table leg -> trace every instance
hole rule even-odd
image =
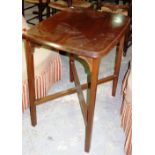
[[[91,64],[91,68],[89,88],[88,87],[89,91],[89,97],[87,101],[88,105],[87,118],[86,130],[85,137],[85,151],[88,152],[89,152],[90,149],[91,139],[92,132],[93,120],[95,106],[96,94],[97,87],[98,75],[99,69],[100,59],[93,59]]]
[[[42,0],[39,0],[38,8],[39,12],[38,11],[39,15],[38,13],[39,21],[40,23],[43,19],[43,5]]]
[[[118,80],[119,73],[121,64],[121,60],[124,46],[124,35],[120,40],[120,41],[116,50],[116,55],[115,64],[114,75],[116,76],[113,81],[112,94],[112,96],[115,96],[116,92],[116,91]]]
[[[24,0],[22,0],[22,15],[25,16],[24,9],[25,8],[24,5]]]
[[[34,76],[34,61],[33,59],[34,47],[32,47],[32,45],[29,41],[25,41],[26,51],[26,56],[27,70],[28,82],[29,92],[29,96],[30,108],[31,122],[32,126],[35,126],[37,124],[36,111],[36,105],[34,104],[35,100],[35,91]]]
[[[50,7],[48,5],[50,2],[50,0],[47,0],[46,7],[46,17],[47,19],[50,15]]]
[[[115,0],[115,3],[118,4],[119,4],[119,0]]]
[[[101,4],[102,0],[97,0],[97,9],[100,10],[101,8]]]
[[[70,82],[73,82],[74,81],[73,72],[73,66],[72,66],[74,62],[74,55],[72,54],[70,54],[69,59],[69,66],[70,78]]]

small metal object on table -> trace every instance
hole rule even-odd
[[[124,42],[124,35],[129,25],[130,20],[129,18],[119,14],[114,14],[102,12],[97,12],[93,10],[89,9],[74,9],[70,8],[70,9],[58,13],[53,16],[48,18],[32,28],[25,34],[23,36],[25,40],[27,63],[28,82],[29,88],[30,110],[32,124],[34,127],[37,123],[36,110],[36,106],[47,101],[70,94],[77,92],[84,120],[85,126],[85,151],[89,153],[92,132],[93,120],[95,104],[96,96],[97,85],[109,81],[113,81],[112,91],[112,95],[115,96],[119,73],[122,55]],[[42,45],[59,50],[66,51],[70,56],[69,65],[70,63],[70,81],[73,82],[74,80],[76,87],[53,94],[40,99],[35,99],[34,69],[33,60],[33,54],[35,45]],[[100,79],[98,79],[98,75],[100,63],[101,58],[110,52],[113,47],[117,46],[114,73],[113,75]],[[76,69],[75,63],[75,56],[80,58],[84,60],[88,66],[89,70],[88,79],[88,83],[80,85],[80,83]],[[85,101],[82,90],[87,88],[88,96],[86,101]]]

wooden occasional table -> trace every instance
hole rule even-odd
[[[112,96],[115,96],[119,73],[124,42],[124,35],[129,25],[129,18],[119,14],[114,14],[102,12],[96,12],[90,9],[74,9],[70,8],[70,9],[58,13],[53,16],[48,18],[32,28],[23,36],[25,39],[26,52],[27,64],[28,82],[29,88],[30,108],[31,120],[33,126],[37,125],[36,110],[36,106],[47,101],[70,94],[77,92],[84,120],[85,126],[85,151],[89,153],[91,139],[94,111],[95,105],[97,84],[100,84],[109,81],[113,80],[112,92]],[[70,63],[70,81],[73,82],[74,80],[76,87],[65,90],[45,97],[41,99],[35,99],[34,69],[33,59],[34,47],[37,45],[42,45],[47,46],[53,49],[62,50],[67,52],[70,56],[69,65]],[[117,45],[114,74],[105,78],[99,79],[98,78],[99,67],[101,58],[111,51],[110,50],[116,46]],[[75,63],[74,64],[75,57],[81,58],[85,61],[88,66],[89,70],[87,77],[87,83],[80,85],[79,79],[77,73]],[[87,88],[87,100],[85,101],[82,90]]]

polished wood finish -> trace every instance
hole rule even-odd
[[[85,101],[84,94],[83,96],[82,90],[79,79],[77,73],[76,68],[74,62],[70,65],[72,65],[72,69],[73,77],[75,84],[77,92],[78,98],[79,98],[79,102],[81,107],[81,110],[83,115],[85,126],[87,126],[87,109],[88,111],[87,105]]]
[[[48,101],[56,99],[67,95],[73,94],[77,92],[76,89],[76,87],[72,87],[74,88],[70,88],[66,90],[56,93],[55,93],[51,95],[49,95],[41,99],[37,99],[35,102],[35,105],[39,105]],[[116,77],[113,75],[106,77],[99,80],[98,79],[98,84],[101,84],[112,80]],[[89,88],[88,87],[88,83],[83,84],[81,86],[82,90]]]
[[[70,74],[70,82],[73,82],[74,81],[73,77],[74,79],[73,74],[73,67],[74,59],[74,55],[72,54],[70,54],[70,58],[69,56],[70,60],[69,60]]]
[[[115,96],[116,92],[117,82],[118,84],[118,79],[120,68],[122,55],[123,51],[124,43],[124,37],[122,37],[119,43],[119,46],[117,46],[117,51],[116,49],[117,54],[116,52],[115,66],[114,72],[115,78],[113,80],[112,95],[113,96]]]
[[[48,46],[74,54],[89,57],[94,58],[106,55],[116,44],[121,38],[128,26],[129,22],[129,18],[122,15],[122,16],[109,13],[96,12],[90,9],[67,9],[69,10],[58,13],[53,16],[48,18],[29,30],[27,33],[27,39],[40,44],[40,43]]]
[[[34,76],[34,60],[33,58],[34,48],[30,41],[25,40],[26,54],[27,70],[28,80],[29,92],[30,108],[31,120],[32,126],[35,126],[37,123],[36,112],[35,97],[35,91]]]
[[[122,4],[116,4],[118,5],[114,4],[105,2],[102,2],[101,6],[101,10],[100,11],[110,12],[113,13],[122,14],[130,17],[131,21],[130,19],[130,24],[127,31],[126,32],[124,44],[123,55],[126,56],[127,50],[131,45],[132,43],[132,22],[131,24],[132,18],[132,0],[126,0],[122,2],[126,2]],[[126,3],[127,2],[129,3]]]
[[[129,16],[131,20],[130,21],[130,25],[126,33],[126,35],[124,45],[124,51],[123,55],[126,56],[128,48],[132,45],[132,0],[128,0],[129,2],[128,6],[129,6],[128,12],[128,16]]]
[[[82,111],[86,129],[85,140],[85,151],[89,153],[91,140],[94,113],[96,96],[97,84],[99,84],[108,81],[113,80],[113,84],[112,95],[115,95],[119,73],[120,66],[121,62],[122,51],[124,38],[124,35],[128,27],[130,21],[128,17],[103,12],[96,12],[92,10],[88,9],[69,9],[58,13],[44,21],[43,21],[29,30],[23,36],[26,40],[26,46],[28,72],[28,77],[30,93],[30,106],[33,111],[31,114],[33,124],[36,124],[36,115],[35,106],[42,103],[65,95],[70,94],[77,92],[79,99],[81,110]],[[33,59],[33,51],[31,51],[31,44],[42,45],[48,46],[48,47],[68,52],[70,56],[69,65],[70,63],[70,81],[75,83],[76,88],[71,88],[67,90],[53,94],[39,100],[35,100],[34,91],[34,82],[31,82],[34,80]],[[110,50],[117,45],[118,45],[117,55],[116,59],[114,75],[98,80],[98,75],[100,63],[101,58],[111,51]],[[80,83],[76,69],[74,61],[76,60],[75,57],[82,59],[87,63],[89,72],[87,77],[88,83],[80,85]],[[87,88],[87,98],[85,102],[82,90]]]
[[[96,94],[97,84],[98,78],[99,66],[100,62],[100,58],[95,58],[97,59],[93,59],[92,63],[91,66],[92,64],[92,69],[91,73],[90,82],[89,89],[90,89],[89,93],[90,95],[87,102],[88,104],[87,119],[87,123],[85,137],[85,151],[88,152],[89,152],[90,148],[91,137],[92,133],[93,119],[95,106]]]

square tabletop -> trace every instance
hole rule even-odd
[[[50,47],[54,48],[78,55],[95,58],[102,56],[108,53],[111,48],[117,44],[119,40],[124,34],[130,22],[129,17],[119,14],[115,14],[103,12],[98,12],[94,10],[90,9],[84,9],[80,8],[76,9],[75,8],[71,8],[65,11],[62,11],[54,15],[43,21],[29,30],[26,35],[26,38],[37,43],[50,46]]]

